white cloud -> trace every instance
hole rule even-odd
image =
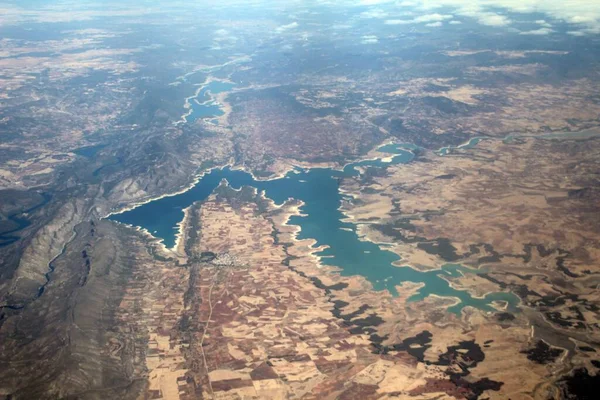
[[[275,30],[280,33],[285,31],[297,28],[300,25],[296,22],[292,22],[292,23],[280,26]]]
[[[417,17],[412,20],[417,23],[428,22],[434,22],[443,21],[448,19],[452,19],[454,17],[451,15],[444,15],[436,13],[432,14],[428,14]]]
[[[551,24],[544,20],[536,20],[535,23],[541,26],[549,28],[552,26]]]
[[[540,29],[525,31],[520,32],[519,34],[522,35],[547,35],[555,31],[551,30],[553,29],[544,28],[540,28]]]
[[[583,16],[581,15],[572,15],[568,20],[568,22],[579,24],[583,24],[592,22],[594,21],[594,17],[590,15]]]
[[[362,38],[361,43],[366,44],[371,44],[378,43],[378,37],[374,35],[364,35],[366,36],[362,36]]]
[[[410,6],[422,11],[449,10],[454,14],[475,19],[480,24],[499,27],[510,25],[512,22],[508,16],[501,14],[505,11],[516,13],[539,13],[548,17],[535,22],[542,27],[549,28],[553,26],[546,21],[558,20],[575,25],[568,33],[573,35],[594,34],[600,34],[600,0],[473,0],[430,0],[419,2],[408,0],[395,3],[400,6]]]
[[[394,0],[360,0],[359,3],[359,5],[369,6],[370,5],[376,5],[388,3],[392,2]]]
[[[399,19],[390,19],[383,22],[387,25],[401,25],[419,23],[431,23],[440,22],[446,20],[454,18],[452,15],[444,15],[435,13],[433,14],[428,14],[419,16],[412,19],[405,19],[407,20]],[[440,26],[438,25],[427,25],[430,26]]]
[[[331,26],[331,29],[336,30],[344,30],[352,28],[352,25],[348,24],[336,24]]]
[[[442,26],[442,22],[438,21],[439,22],[434,22],[426,24],[425,26],[430,27],[437,27]]]
[[[453,20],[448,23],[452,25],[458,25],[463,23],[461,21]]]
[[[547,35],[555,31],[552,30],[552,29],[544,27],[539,29],[527,31],[520,32],[521,35]]]
[[[237,38],[233,36],[232,37],[218,36],[213,39],[213,40],[218,43],[225,42],[233,42],[237,41]]]
[[[406,20],[395,19],[391,20],[386,20],[384,23],[387,25],[397,25],[410,24],[414,22],[411,20]]]
[[[388,16],[388,13],[380,9],[373,9],[361,13],[360,16],[362,18],[380,18],[378,19],[384,18]]]
[[[512,21],[505,16],[494,13],[490,13],[484,12],[486,13],[481,13],[474,16],[480,24],[491,26],[495,26],[497,27],[509,25]]]

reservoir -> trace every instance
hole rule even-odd
[[[184,217],[183,210],[194,202],[205,200],[224,178],[230,186],[237,189],[243,186],[253,186],[280,205],[290,197],[303,201],[304,205],[301,209],[303,216],[293,216],[288,223],[300,226],[299,239],[311,238],[316,240],[317,246],[324,245],[330,246],[320,253],[322,263],[341,268],[340,274],[347,276],[360,275],[371,281],[375,290],[389,290],[393,295],[397,295],[396,285],[404,281],[424,283],[424,287],[411,300],[423,299],[431,294],[456,298],[460,301],[457,305],[450,307],[449,311],[458,313],[466,305],[492,312],[491,302],[496,301],[507,302],[509,311],[515,311],[519,301],[515,295],[503,292],[491,293],[484,298],[473,298],[468,292],[453,289],[442,276],[455,276],[460,273],[475,273],[479,272],[457,265],[447,265],[441,270],[421,272],[406,266],[399,267],[391,265],[401,257],[371,242],[360,240],[353,223],[343,222],[344,216],[339,209],[344,196],[339,190],[339,179],[357,175],[356,166],[368,166],[384,168],[391,163],[409,163],[413,157],[413,153],[397,146],[386,146],[385,151],[395,154],[389,163],[380,160],[367,160],[348,165],[341,171],[328,168],[298,169],[290,172],[284,177],[268,181],[255,180],[250,173],[228,168],[214,169],[204,175],[196,185],[186,192],[147,203],[129,211],[111,216],[112,220],[145,228],[155,236],[163,239],[166,247],[174,247],[177,229],[177,225]]]
[[[200,119],[216,117],[220,116],[224,114],[219,103],[211,96],[220,93],[230,91],[235,85],[229,82],[213,80],[202,86],[198,91],[195,97],[189,98],[187,101],[189,105],[189,113],[185,117],[185,121],[188,123],[192,123]]]

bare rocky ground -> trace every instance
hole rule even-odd
[[[42,10],[3,7],[1,16],[0,69],[0,394],[8,398],[176,398],[256,396],[323,398],[415,397],[420,398],[584,398],[598,381],[598,140],[579,133],[599,128],[598,43],[594,35],[566,36],[557,25],[551,36],[522,36],[516,28],[488,28],[466,18],[459,24],[435,28],[406,21],[408,25],[364,24],[362,9],[333,10],[339,21],[322,20],[304,2],[291,12],[280,2],[271,2],[268,14],[223,13],[222,4],[146,9],[123,3],[109,10],[69,2]],[[446,279],[475,295],[501,290],[515,292],[522,300],[521,314],[466,312],[459,317],[444,312],[454,300],[431,297],[419,303],[405,302],[419,288],[402,284],[399,299],[374,291],[362,278],[342,278],[333,270],[319,267],[308,242],[295,242],[285,216],[299,211],[292,202],[279,213],[249,192],[239,197],[225,191],[190,210],[183,244],[177,254],[164,251],[150,236],[100,219],[112,211],[188,188],[201,170],[230,163],[264,177],[281,174],[293,166],[339,166],[372,154],[382,142],[413,143],[421,147],[416,162],[382,171],[366,170],[361,179],[342,182],[344,190],[357,196],[343,211],[361,221],[361,233],[376,242],[387,242],[414,269],[432,269],[453,261],[477,268],[477,273]],[[180,124],[186,100],[209,78],[236,82],[236,90],[216,96],[225,113],[217,121]],[[434,151],[446,145],[459,145],[478,135],[493,139],[439,158]],[[290,14],[312,19],[288,30]],[[565,134],[575,140],[535,140],[552,133]],[[376,25],[381,29],[377,40],[361,43]],[[506,144],[500,140],[513,133],[518,138]]]
[[[55,261],[56,269],[42,296],[17,316],[4,318],[0,330],[2,342],[2,393],[17,398],[182,398],[373,398],[400,397],[424,399],[444,397],[465,398],[555,398],[578,379],[589,379],[575,365],[593,368],[579,352],[552,341],[551,336],[531,335],[531,324],[547,324],[532,307],[514,315],[503,312],[487,313],[467,308],[460,317],[443,311],[454,301],[435,298],[406,303],[419,286],[408,284],[400,285],[398,298],[374,291],[362,277],[343,277],[330,268],[319,267],[310,241],[295,241],[293,227],[284,225],[290,215],[298,212],[294,201],[278,209],[249,189],[237,193],[222,185],[204,204],[196,203],[187,213],[185,244],[188,262],[172,257],[144,234],[108,221],[82,223],[76,227],[77,237]],[[571,379],[563,361],[566,354],[572,361],[576,376]],[[578,346],[592,356],[593,343],[581,341]]]

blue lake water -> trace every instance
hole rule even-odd
[[[348,165],[341,171],[325,168],[292,171],[282,178],[268,181],[257,181],[248,173],[227,168],[211,170],[192,188],[184,193],[150,202],[129,211],[111,216],[112,220],[145,228],[155,236],[162,239],[167,247],[174,247],[178,223],[184,218],[183,210],[194,202],[206,199],[224,178],[230,186],[237,189],[243,186],[251,186],[265,192],[266,196],[280,204],[290,198],[304,201],[301,211],[304,216],[293,216],[288,223],[302,227],[298,237],[315,239],[318,245],[326,245],[330,247],[320,253],[323,264],[339,267],[343,276],[362,275],[371,282],[376,290],[388,290],[397,296],[395,285],[401,282],[421,282],[426,285],[410,301],[421,300],[431,294],[458,298],[461,302],[448,310],[457,313],[467,304],[490,312],[494,309],[489,305],[493,301],[507,301],[509,311],[515,311],[519,301],[514,294],[501,292],[489,294],[483,299],[474,298],[466,292],[452,289],[442,275],[455,276],[459,273],[478,273],[458,265],[446,265],[442,270],[420,272],[408,267],[399,267],[391,264],[399,260],[399,256],[374,243],[360,240],[354,224],[341,221],[344,217],[339,209],[343,196],[339,190],[339,179],[357,175],[356,166],[371,166],[383,168],[390,164],[377,159]],[[406,163],[412,160],[413,154],[397,146],[383,150],[396,153],[391,163]]]
[[[199,119],[212,118],[220,116],[224,114],[220,105],[212,96],[219,93],[230,91],[235,85],[233,83],[221,81],[212,81],[201,87],[196,97],[190,99],[191,112],[185,119],[187,123],[192,123]]]

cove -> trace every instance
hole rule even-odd
[[[389,164],[409,163],[413,157],[412,153],[399,147],[387,147],[388,151],[395,153],[390,162],[380,160],[370,160],[349,164],[341,171],[328,168],[296,169],[284,177],[268,181],[255,180],[250,173],[229,168],[213,169],[204,175],[196,185],[186,192],[150,202],[128,211],[110,216],[111,220],[145,228],[155,236],[162,239],[167,247],[174,247],[178,223],[184,218],[183,210],[194,202],[205,200],[224,178],[235,190],[249,185],[265,192],[267,197],[280,204],[291,198],[303,201],[304,205],[301,209],[303,216],[293,216],[288,223],[300,226],[299,239],[311,238],[316,240],[317,244],[330,246],[320,253],[322,264],[339,267],[344,276],[361,275],[371,282],[375,290],[388,290],[394,295],[398,295],[395,286],[403,281],[425,284],[410,301],[420,300],[430,295],[456,298],[459,302],[448,310],[457,313],[465,306],[471,306],[487,311],[493,311],[492,301],[506,301],[508,311],[516,311],[519,299],[511,293],[491,293],[483,298],[474,298],[468,292],[453,289],[443,277],[461,273],[477,273],[473,270],[455,265],[447,265],[441,270],[421,272],[406,266],[399,267],[391,264],[401,259],[398,255],[371,242],[361,240],[357,233],[355,224],[343,221],[344,216],[339,209],[342,200],[346,198],[339,190],[339,179],[358,175],[357,166],[364,166],[385,168]]]
[[[195,96],[187,100],[190,108],[190,111],[188,115],[184,117],[187,123],[192,123],[200,119],[216,117],[223,115],[220,104],[211,95],[229,91],[235,86],[233,83],[215,80],[203,85],[197,92]]]

